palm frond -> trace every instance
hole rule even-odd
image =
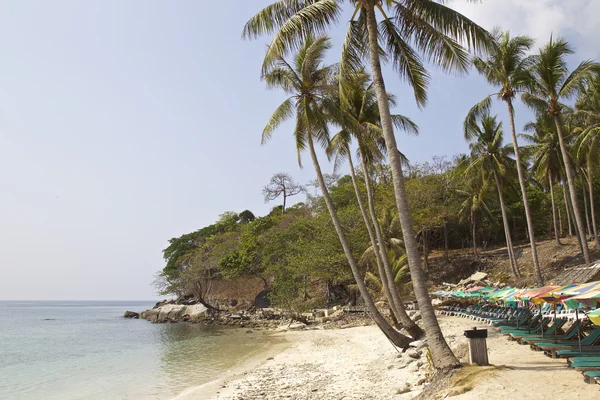
[[[382,20],[379,26],[379,30],[386,49],[391,58],[392,65],[401,78],[406,80],[413,90],[414,96],[418,106],[423,108],[427,103],[427,89],[430,79],[430,77],[424,66],[420,57],[403,38],[394,20],[390,18]]]
[[[261,144],[265,144],[271,137],[273,132],[283,123],[292,117],[294,112],[294,102],[292,98],[288,98],[280,105],[272,115],[262,133]]]

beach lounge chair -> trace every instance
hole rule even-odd
[[[525,344],[544,343],[552,341],[557,340],[565,341],[574,339],[579,331],[581,325],[580,321],[576,321],[578,322],[573,323],[569,329],[562,335],[558,335],[555,337],[552,335],[549,336],[545,334],[543,338],[539,335],[535,336],[528,336],[519,338],[518,340],[520,344]]]
[[[518,332],[510,332],[510,340],[519,340],[523,338],[552,338],[557,331],[568,321],[565,320],[556,320],[553,324],[544,329],[543,333],[540,331],[541,334],[536,333]]]
[[[591,349],[579,351],[578,348],[575,350],[559,350],[556,352],[557,358],[570,358],[580,356],[585,356],[589,355],[594,356],[600,356],[600,349]]]
[[[560,341],[557,343],[540,343],[536,346],[541,350],[543,350],[545,354],[553,358],[557,358],[555,353],[559,350],[579,350],[579,345],[578,341]],[[600,339],[600,328],[596,328],[581,340],[581,350],[584,351],[591,350],[600,349],[600,346],[594,346]]]
[[[584,378],[587,383],[595,383],[600,384],[600,371],[585,371],[584,374]]]

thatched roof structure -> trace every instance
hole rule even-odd
[[[595,263],[569,268],[559,275],[552,282],[557,285],[567,285],[573,283],[583,284],[584,283],[600,280],[600,262],[595,262]]]

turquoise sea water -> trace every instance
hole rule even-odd
[[[219,374],[269,346],[271,342],[267,335],[259,333],[250,334],[243,330],[220,328],[188,324],[152,324],[144,320],[128,320],[121,317],[125,310],[138,311],[153,307],[153,302],[9,302],[0,301],[0,399],[4,400],[155,399],[172,399],[184,390],[216,379]]]

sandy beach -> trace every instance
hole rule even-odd
[[[402,354],[398,353],[374,325],[347,329],[295,331],[277,333],[285,341],[272,347],[267,354],[260,354],[236,368],[217,381],[189,390],[177,398],[187,400],[304,399],[308,400],[411,399],[421,393],[428,363],[423,353],[419,358],[417,348]],[[462,400],[486,399],[491,400],[505,400],[507,396],[527,395],[530,400],[543,399],[567,400],[574,399],[592,400],[600,398],[600,386],[585,384],[580,373],[566,367],[565,360],[553,360],[508,340],[491,328],[488,343],[491,367],[466,369],[459,373],[463,381],[457,380],[458,390],[445,388],[435,395],[441,399],[451,395],[453,399]],[[466,354],[466,341],[462,332],[477,325],[472,321],[454,317],[442,317],[440,321],[449,343],[463,361]],[[486,324],[478,327],[489,328]]]

